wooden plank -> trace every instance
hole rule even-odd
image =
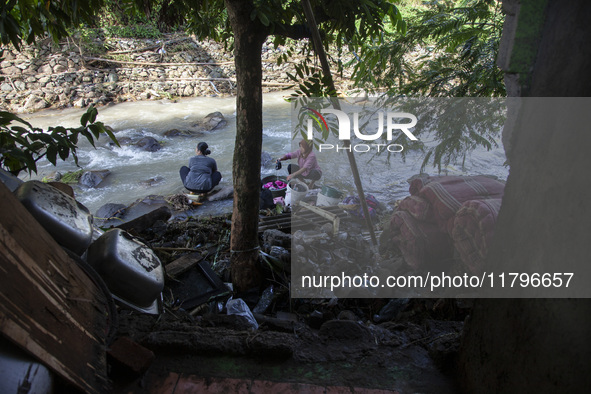
[[[264,232],[265,230],[272,229],[287,230],[300,228],[308,226],[312,224],[320,226],[326,223],[332,223],[334,227],[335,217],[338,217],[338,222],[336,228],[335,226],[337,232],[340,225],[340,221],[347,217],[346,213],[339,206],[333,206],[329,207],[314,207],[325,213],[331,213],[329,220],[310,210],[303,208],[293,212],[294,216],[297,216],[297,221],[293,224],[291,213],[274,216],[262,216],[259,221],[259,232]]]
[[[165,270],[168,275],[175,277],[183,273],[197,265],[205,257],[199,252],[195,252],[188,254],[184,255],[173,261],[165,266]]]
[[[340,219],[338,215],[334,213],[329,212],[319,207],[308,204],[302,201],[300,202],[300,206],[311,211],[333,223],[333,234],[335,235],[338,233],[340,224]]]
[[[0,211],[0,332],[42,362],[60,376],[84,392],[95,393],[107,391],[105,339],[107,328],[106,312],[107,303],[104,295],[94,283],[63,250],[4,185],[0,182],[0,200],[2,204]]]

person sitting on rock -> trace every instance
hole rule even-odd
[[[317,161],[316,155],[313,151],[313,142],[302,139],[299,143],[299,150],[286,154],[277,160],[277,162],[294,158],[297,158],[298,164],[289,164],[287,169],[289,174],[287,178],[288,181],[294,178],[309,181],[309,187],[313,188],[315,182],[321,178],[322,172]]]
[[[204,195],[218,185],[222,177],[221,173],[218,171],[215,159],[207,156],[211,153],[206,142],[200,142],[195,151],[196,155],[190,158],[189,162],[189,166],[182,166],[180,170],[180,176],[185,188],[191,192]]]

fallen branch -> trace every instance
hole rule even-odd
[[[199,66],[218,66],[225,65],[234,64],[234,61],[221,62],[215,63],[207,62],[209,63],[192,63],[188,62],[176,63],[159,63],[147,62],[125,61],[121,61],[109,59],[92,57],[84,57],[84,60],[106,62],[118,64],[127,64],[149,66],[159,66],[163,67],[174,66],[190,66],[194,65]]]
[[[108,54],[121,54],[145,51],[163,47],[163,46],[192,39],[191,37],[181,37],[183,38],[178,38],[167,41],[163,43],[156,44],[149,46],[144,47],[125,50],[113,51],[108,52]]]

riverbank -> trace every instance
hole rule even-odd
[[[58,44],[46,40],[23,48],[20,52],[13,48],[5,48],[4,57],[0,65],[0,73],[5,79],[0,84],[0,105],[2,109],[17,113],[29,113],[48,108],[60,109],[72,107],[83,108],[89,105],[99,106],[129,101],[169,99],[173,100],[185,97],[221,97],[234,95],[236,91],[235,72],[233,53],[214,41],[199,41],[194,36],[182,35],[165,35],[160,39],[130,39],[110,38],[81,45],[75,38],[64,40]],[[293,85],[287,73],[295,75],[294,65],[306,60],[301,51],[307,43],[292,41],[286,46],[275,46],[270,38],[263,46],[262,56],[263,66],[263,92],[279,91]],[[350,71],[345,69],[342,74],[334,76],[339,90],[346,91],[351,87]],[[101,53],[92,53],[84,49],[91,47],[109,48]],[[350,55],[342,55],[338,60],[344,63],[350,60]],[[288,56],[289,62],[282,61],[278,65],[277,58]]]

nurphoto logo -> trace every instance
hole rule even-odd
[[[303,108],[311,112],[310,117],[307,122],[307,138],[312,141],[314,132],[314,122],[321,129],[329,130],[328,124],[323,114],[334,115],[338,122],[338,140],[348,142],[343,145],[324,143],[319,145],[319,152],[333,150],[337,152],[342,151],[367,152],[375,148],[379,152],[383,150],[394,153],[403,151],[404,147],[399,144],[392,144],[393,136],[395,132],[402,132],[408,138],[413,141],[418,141],[410,129],[417,125],[417,117],[411,113],[401,112],[377,112],[377,118],[378,124],[376,133],[370,134],[360,131],[359,113],[355,111],[352,115],[352,122],[349,114],[343,111],[335,109],[321,109],[318,111],[308,107]],[[353,132],[354,136],[363,141],[372,141],[373,143],[350,144],[352,133]],[[385,130],[387,143],[378,143],[377,140],[383,140],[384,128],[384,122],[386,124]]]

